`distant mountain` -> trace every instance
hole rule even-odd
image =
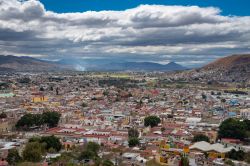
[[[80,59],[63,59],[59,61],[56,63],[70,65],[77,70],[96,71],[172,71],[183,70],[188,69],[174,62],[171,62],[165,65],[149,62],[133,62],[121,61],[106,59],[84,59],[86,60]]]
[[[95,66],[96,67],[90,67],[87,69],[94,71],[170,71],[185,70],[186,68],[174,62],[171,62],[165,65],[160,64],[156,63],[148,62],[120,62],[122,63],[117,62],[113,62],[107,64]]]
[[[250,54],[243,54],[239,55],[234,55],[222,58],[219,59],[203,67],[199,72],[205,73],[213,79],[231,81],[229,80],[238,81],[245,81],[250,79]]]
[[[185,70],[186,68],[174,62],[171,62],[165,65],[149,62],[124,62],[126,61],[119,62],[115,60],[103,59],[73,59],[75,58],[69,59],[63,59],[56,62],[47,61],[34,58],[30,57],[19,57],[10,55],[6,56],[0,55],[0,71],[31,71],[35,72],[44,71],[59,71],[66,70],[89,71],[174,71]]]
[[[0,71],[31,71],[35,72],[44,71],[53,71],[64,70],[68,69],[67,67],[57,64],[53,62],[41,60],[35,58],[27,57],[20,57],[9,55],[6,56],[0,55]]]

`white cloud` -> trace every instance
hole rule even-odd
[[[211,60],[216,56],[238,53],[250,52],[250,44],[249,40],[250,36],[250,17],[222,16],[219,9],[214,7],[203,8],[195,6],[174,6],[152,5],[142,5],[135,8],[122,11],[103,11],[97,12],[91,11],[79,13],[56,13],[46,10],[41,2],[34,0],[25,1],[9,0],[0,0],[0,46],[1,54],[6,53],[21,55],[38,55],[53,59],[73,56],[78,57],[115,57],[141,60],[146,59],[153,61],[178,61],[181,63],[188,63],[186,59],[190,58],[190,64],[194,64]],[[195,56],[199,59],[194,61]]]

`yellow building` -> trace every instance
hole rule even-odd
[[[47,102],[48,101],[48,97],[42,96],[35,96],[33,97],[32,98],[32,102],[36,103],[39,102]]]
[[[225,158],[225,154],[232,150],[233,149],[235,148],[231,146],[232,147],[226,147],[223,145],[219,143],[213,144],[208,143],[204,141],[200,141],[202,142],[197,142],[193,144],[190,148],[192,152],[198,152],[207,153],[209,158],[213,159],[218,158]]]

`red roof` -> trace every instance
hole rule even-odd
[[[8,162],[4,160],[1,160],[0,162],[0,166],[7,166],[8,164]]]
[[[43,93],[39,92],[35,92],[30,95],[40,96],[43,96]]]
[[[240,143],[241,142],[240,139],[224,138],[221,139],[222,142],[235,143]]]
[[[165,130],[163,131],[163,135],[168,135],[174,130],[170,129]]]

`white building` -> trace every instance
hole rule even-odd
[[[244,109],[240,110],[240,114],[241,118],[250,120],[250,108],[246,108],[248,109]]]
[[[186,123],[190,126],[195,126],[200,122],[201,122],[202,119],[201,118],[193,117],[190,117],[186,118]]]

